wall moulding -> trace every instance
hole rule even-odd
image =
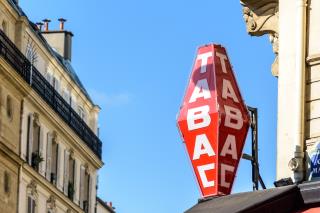
[[[250,35],[255,36],[262,36],[268,34],[273,48],[273,52],[275,53],[276,57],[271,70],[273,75],[277,77],[279,72],[278,69],[278,44],[279,32],[278,28],[279,24],[279,0],[241,0],[240,2],[243,7],[243,17],[246,23],[247,31]]]
[[[306,61],[309,66],[318,65],[320,64],[320,53],[317,54],[309,55],[306,60]]]

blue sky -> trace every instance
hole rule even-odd
[[[259,108],[259,122],[260,164],[261,174],[268,187],[272,187],[275,176],[277,85],[277,79],[271,75],[271,67],[274,57],[268,37],[250,37],[246,32],[239,1],[224,1],[202,0],[198,1],[182,0],[171,1],[167,0],[137,0],[133,1],[125,0],[86,1],[72,0],[20,0],[20,4],[32,21],[36,22],[46,18],[53,20],[50,29],[58,29],[58,18],[63,17],[67,19],[66,28],[74,33],[72,63],[80,78],[92,97],[102,108],[100,116],[100,136],[103,142],[103,160],[106,164],[100,172],[99,195],[102,199],[113,202],[118,213],[177,213],[185,211],[196,203],[200,195],[188,158],[176,128],[176,115],[182,100],[197,47],[207,43],[219,43],[226,47],[244,98],[247,104]],[[241,160],[233,192],[248,191],[252,190],[250,162]],[[250,144],[248,139],[245,151],[250,152]]]

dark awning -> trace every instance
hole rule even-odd
[[[199,201],[199,203],[184,213],[236,213],[240,212],[257,213],[287,213],[285,212],[291,213],[310,206],[320,206],[320,182],[311,182],[303,184],[287,186],[264,190],[241,193]]]

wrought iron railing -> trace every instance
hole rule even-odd
[[[30,61],[28,60],[8,37],[0,29],[0,56],[4,58],[15,70],[40,96],[75,132],[86,144],[101,160],[102,147],[102,143],[96,135],[87,125],[83,120],[72,108],[54,88],[35,67],[31,65]]]

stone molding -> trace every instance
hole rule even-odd
[[[318,53],[319,54],[314,54],[307,57],[306,61],[309,66],[318,65],[320,64],[320,54]]]
[[[279,36],[279,0],[241,0],[240,2],[243,7],[243,17],[246,23],[248,33],[253,36],[263,36],[261,35],[269,34],[270,41],[272,45],[274,52],[276,56],[275,60],[272,66],[272,74],[277,77],[279,72],[278,69],[278,55],[279,47],[278,49],[279,44],[278,40]]]

